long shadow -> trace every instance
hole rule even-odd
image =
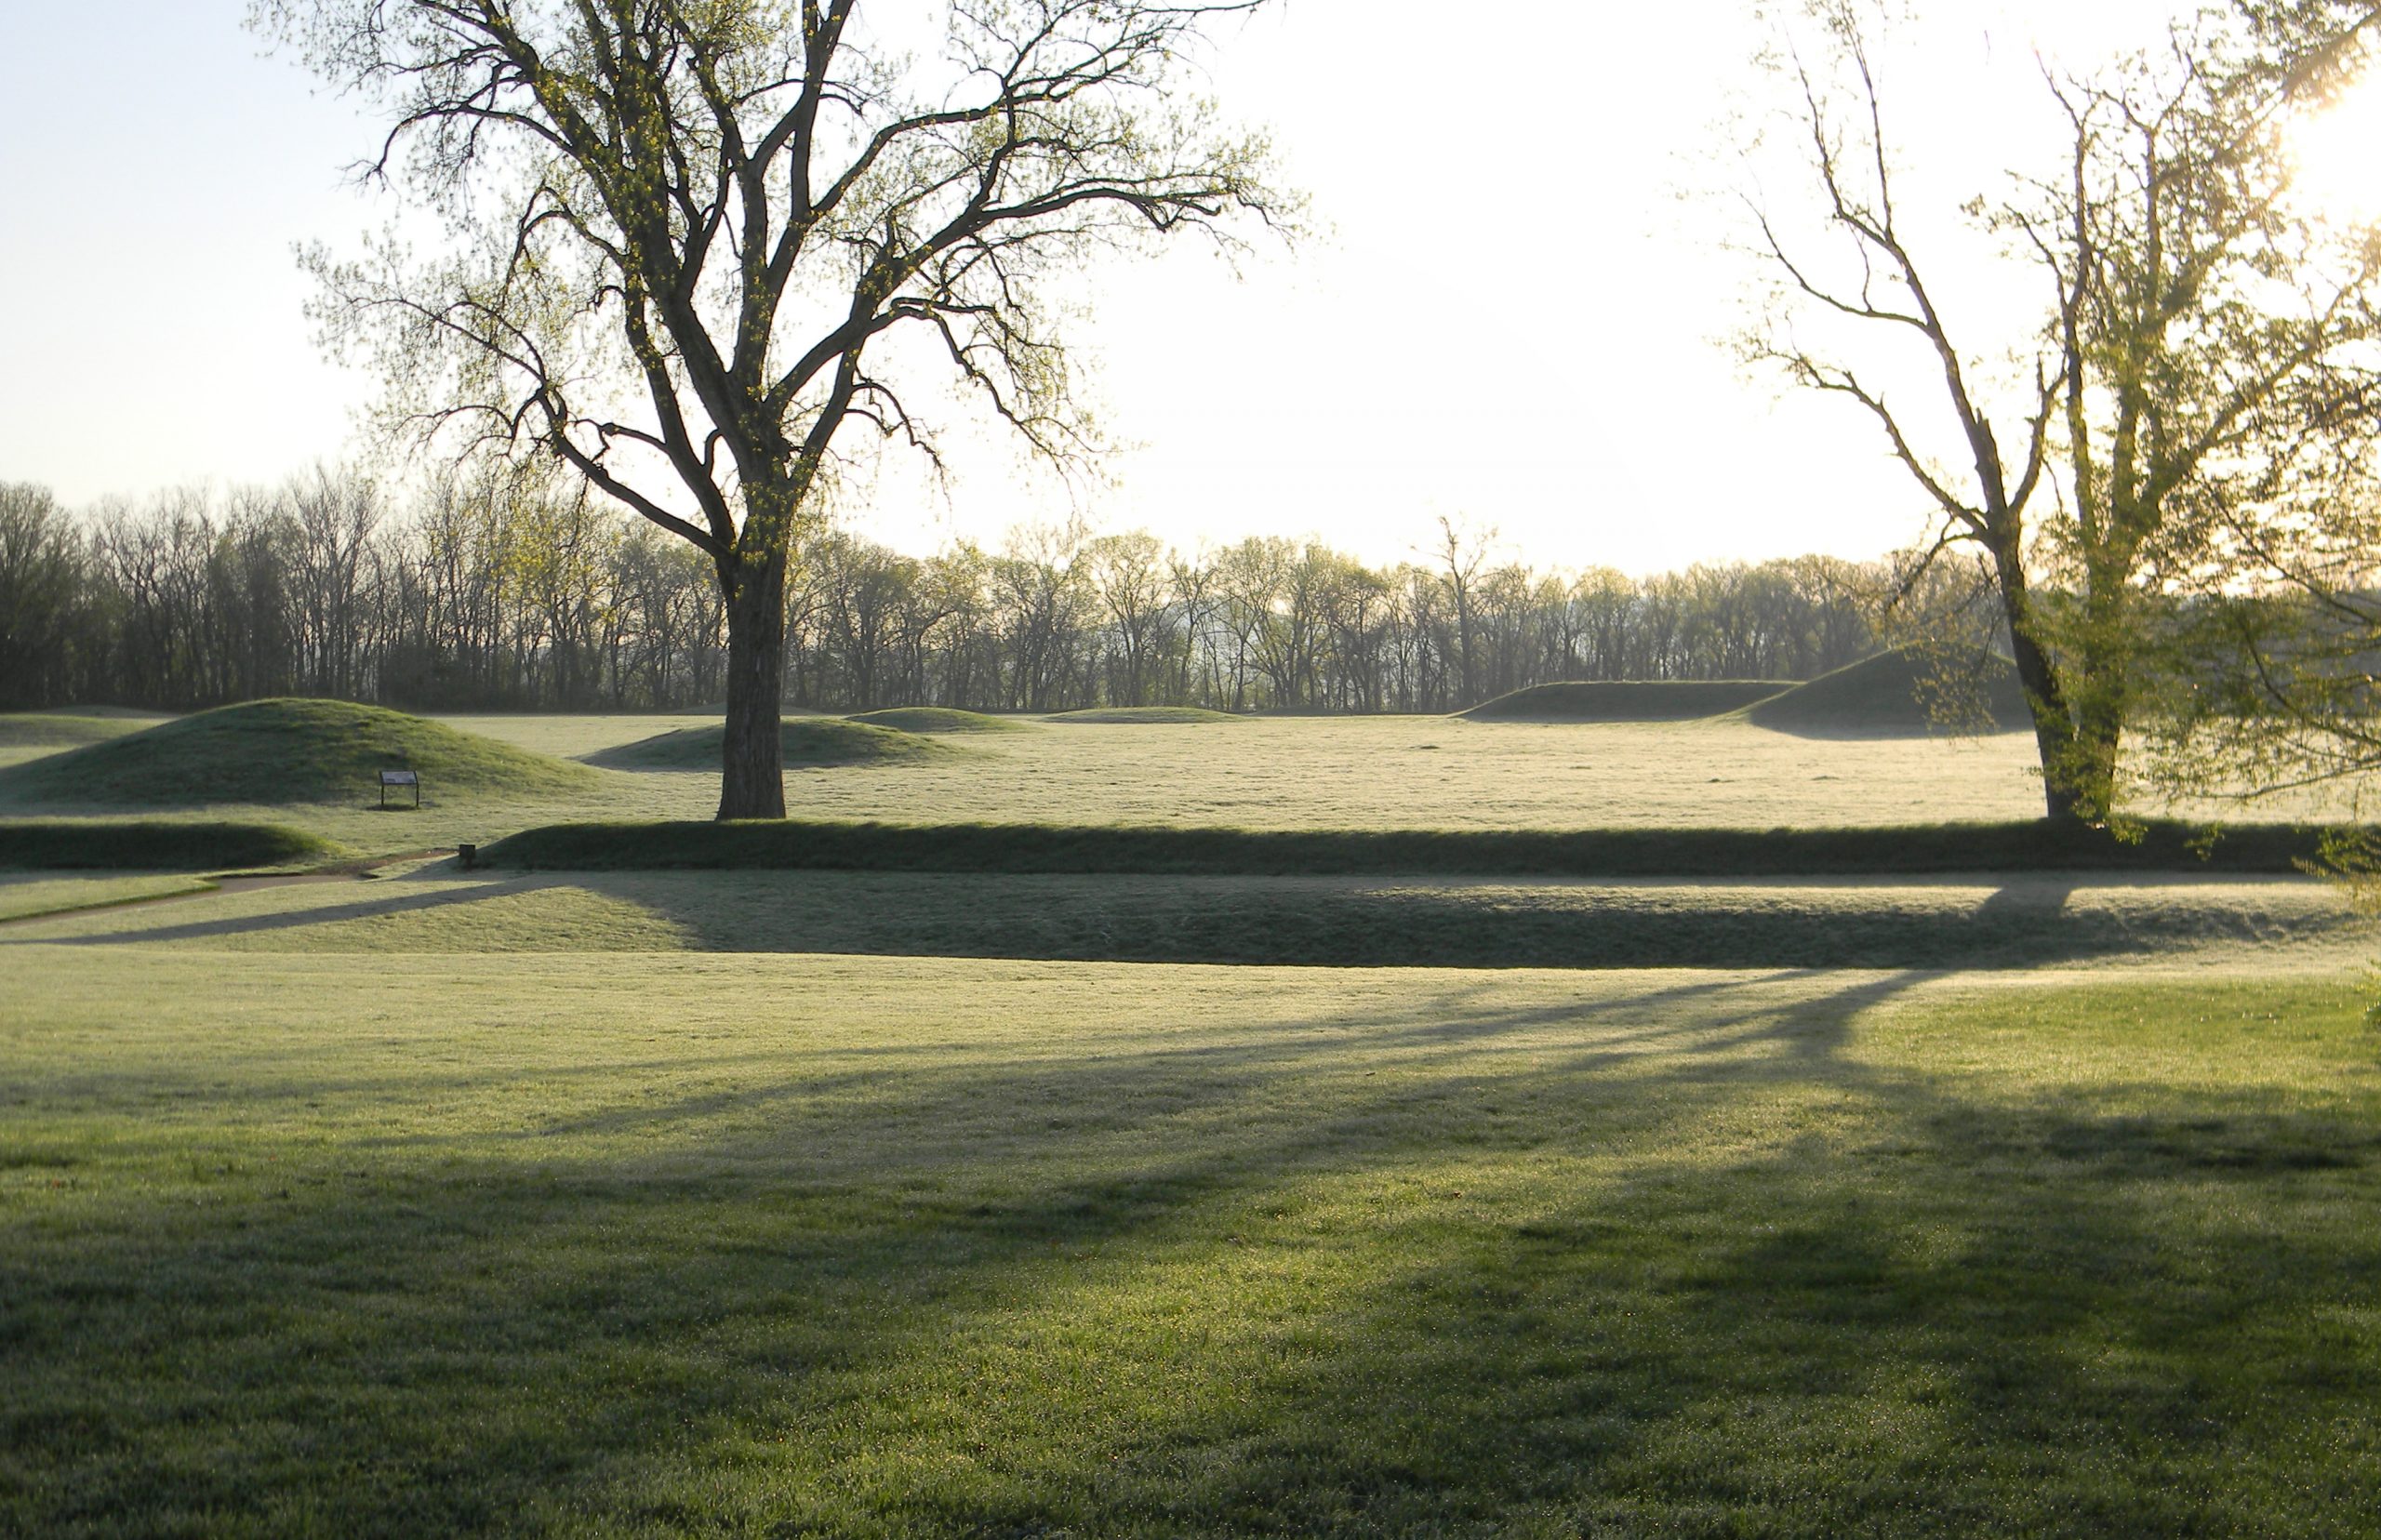
[[[169,942],[287,931],[352,920],[381,918],[483,902],[495,897],[556,884],[552,880],[526,879],[490,883],[469,889],[411,894],[395,893],[359,901],[233,917],[77,936],[47,937],[11,937],[0,944],[92,947]]]
[[[1538,1518],[1542,1528],[1795,1533],[2251,1533],[2259,1519],[2318,1533],[2321,1501],[2371,1467],[2369,1442],[2311,1472],[2275,1409],[2347,1416],[2379,1388],[2370,1337],[2352,1334],[2327,1379],[2299,1361],[2273,1369],[2276,1321],[2346,1307],[2381,1276],[2381,1237],[2276,1228],[2274,1215],[2369,1191],[2373,1138],[2353,1117],[2288,1111],[2288,1094],[2185,1096],[2174,1110],[2117,1117],[1964,1098],[1955,1084],[1847,1055],[1855,1018],[1921,980],[1789,976],[1671,983],[1639,999],[1503,1006],[1479,983],[1282,1021],[1251,1038],[1063,1061],[986,1053],[932,1069],[838,1071],[597,1109],[552,1126],[392,1153],[353,1141],[279,1147],[283,1169],[181,1175],[168,1156],[119,1175],[86,1216],[0,1250],[0,1342],[18,1388],[0,1414],[0,1529],[269,1527],[276,1511],[346,1533],[654,1531],[1422,1533]],[[1851,1137],[1764,1114],[1779,1097],[1866,1109]],[[2182,1512],[2216,1468],[2266,1508]],[[223,1105],[224,1127],[270,1126],[273,1106]],[[300,1104],[324,1088],[293,1075],[263,1100]],[[2109,1369],[2110,1350],[2148,1356],[2153,1375]]]
[[[2018,968],[2147,954],[2255,928],[2187,903],[2075,909],[2073,880],[2010,878],[1974,909],[1961,911],[1922,888],[1902,899],[1894,884],[1819,887],[1807,900],[1781,899],[1774,887],[1602,891],[1570,884],[1372,883],[1251,880],[988,879],[813,874],[765,883],[742,878],[747,901],[728,907],[711,889],[634,876],[588,875],[583,886],[646,908],[708,949],[1089,961],[1377,966],[1634,968]],[[2329,933],[2337,917],[2311,913],[2284,922],[2293,933]]]

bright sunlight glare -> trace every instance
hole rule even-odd
[[[2297,189],[2315,209],[2334,221],[2364,225],[2381,219],[2381,70],[2370,68],[2332,103],[2295,125],[2290,136]]]

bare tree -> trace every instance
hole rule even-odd
[[[1132,0],[951,0],[940,68],[904,68],[894,41],[862,33],[851,0],[253,0],[252,21],[328,79],[384,103],[393,126],[368,176],[399,180],[459,231],[457,249],[421,264],[385,246],[357,263],[316,258],[329,334],[372,351],[411,421],[559,457],[599,489],[709,555],[727,603],[729,646],[722,817],[783,816],[778,714],[788,559],[818,523],[846,430],[858,425],[935,455],[934,424],[911,407],[948,378],[964,382],[1037,452],[1060,459],[1084,451],[1049,279],[1097,250],[1281,213],[1261,140],[1226,134],[1176,82],[1210,20],[1262,3],[1156,4]]]
[[[2067,164],[2047,175],[2024,176],[2007,201],[1969,205],[2014,240],[2010,258],[2034,266],[2043,300],[2039,332],[2015,340],[2033,356],[2031,386],[2019,389],[2014,454],[1980,403],[1974,353],[1957,343],[1896,216],[1893,163],[1862,17],[1853,0],[1825,0],[1813,9],[1827,46],[1827,74],[1795,59],[1789,65],[1835,263],[1808,259],[1757,208],[1762,254],[1802,306],[1922,348],[1938,374],[1941,392],[1915,410],[1892,401],[1852,366],[1774,327],[1752,349],[1801,384],[1858,403],[1943,518],[1935,550],[1967,541],[1986,553],[2033,720],[2051,816],[2102,823],[2117,810],[2120,743],[2138,719],[2157,634],[2214,553],[2266,522],[2281,495],[2361,418],[2367,384],[2360,352],[2374,337],[2381,251],[2367,235],[2338,241],[2293,203],[2280,123],[2298,76],[2237,21],[2211,14],[2175,26],[2162,45],[2090,78],[2043,73],[2068,133]],[[1922,446],[1946,425],[1961,445],[1962,469],[1944,471]]]

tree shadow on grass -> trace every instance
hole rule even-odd
[[[2276,1093],[2202,1093],[2122,1116],[1962,1094],[1958,1083],[1846,1054],[1852,1021],[1916,977],[1669,980],[1635,998],[1512,1003],[1475,980],[1284,1021],[1240,1038],[1057,1059],[1000,1048],[789,1067],[733,1047],[684,1055],[676,1075],[563,1118],[405,1148],[292,1140],[219,1177],[152,1149],[75,1223],[20,1226],[0,1266],[0,1345],[19,1388],[0,1415],[0,1512],[33,1531],[319,1528],[349,1533],[1416,1533],[1541,1526],[1552,1533],[2321,1533],[2327,1504],[2373,1473],[2374,1345],[2343,1311],[2381,1275],[2381,1236],[2314,1220],[2371,1192],[2372,1140]],[[223,1127],[271,1126],[281,1107],[355,1089],[403,1098],[403,1082],[311,1083],[301,1074],[219,1109]],[[121,1098],[178,1069],[117,1070]],[[760,1074],[742,1088],[693,1083],[720,1068]],[[2303,1323],[2338,1321],[2327,1355]]]

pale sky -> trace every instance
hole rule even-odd
[[[1750,60],[1762,33],[1749,0],[1622,7],[1541,3],[1460,9],[1423,0],[1292,0],[1223,33],[1212,87],[1234,117],[1270,126],[1325,234],[1293,253],[1268,250],[1234,275],[1196,253],[1095,275],[1096,324],[1077,336],[1109,432],[1138,447],[1113,458],[1111,485],[1069,492],[995,446],[964,447],[947,498],[894,471],[878,480],[851,521],[887,543],[918,551],[1076,510],[1100,528],[1145,527],[1185,548],[1255,533],[1310,536],[1383,563],[1429,545],[1440,514],[1499,530],[1504,551],[1541,565],[1612,564],[1632,572],[1815,551],[1869,556],[1920,536],[1923,512],[1863,421],[1748,375],[1718,341],[1743,321],[1752,268],[1716,244],[1717,191],[1747,175],[1726,116],[1762,84]],[[350,252],[391,210],[347,187],[341,169],[377,142],[369,121],[240,30],[240,0],[127,0],[103,7],[17,5],[0,70],[0,273],[10,300],[0,369],[0,479],[44,482],[72,503],[180,484],[269,481],[342,452],[371,380],[326,362],[312,339],[292,246],[319,239]],[[2040,33],[2084,61],[2167,14],[2150,0],[1931,2],[1887,90],[1925,187],[1987,179],[2002,164],[1999,136],[2037,104],[2029,53]],[[1969,267],[1976,305],[2005,301],[1990,268]]]

